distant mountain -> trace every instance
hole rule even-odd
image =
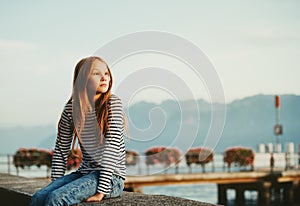
[[[206,136],[210,128],[211,118],[211,105],[204,100],[175,102],[177,101],[167,100],[160,104],[156,104],[147,102],[139,102],[124,110],[127,115],[127,125],[130,135],[130,140],[126,139],[126,148],[139,151],[142,154],[147,148],[159,145],[177,147],[184,150],[190,147],[202,146],[206,141]],[[228,147],[240,145],[250,147],[256,150],[258,143],[275,143],[276,138],[273,132],[273,128],[275,124],[275,116],[274,95],[256,95],[241,99],[225,105],[227,110],[225,126],[222,135],[219,140],[209,140],[215,142],[215,151],[222,152]],[[0,153],[13,154],[20,147],[36,147],[49,149],[53,148],[56,136],[56,126],[46,126],[42,127],[36,127],[24,128],[20,127],[10,128],[0,128]],[[296,144],[300,143],[300,96],[290,95],[281,95],[280,119],[283,126],[283,134],[281,137],[281,142],[293,142]]]
[[[233,145],[242,145],[251,147],[256,149],[258,143],[269,143],[267,142],[276,143],[276,137],[274,134],[273,129],[276,122],[276,113],[274,99],[274,95],[257,95],[252,97],[248,97],[244,99],[235,101],[228,105],[227,110],[227,119],[223,134],[218,146],[217,150],[223,151],[227,147]],[[287,142],[293,142],[296,144],[300,143],[300,96],[290,95],[280,95],[281,102],[280,113],[280,122],[283,126],[283,134],[280,138],[282,143]]]
[[[52,136],[57,133],[56,132],[56,127],[52,126],[47,126],[25,127],[16,127],[4,128],[0,128],[0,139],[1,143],[0,148],[0,154],[13,154],[21,147],[29,148],[36,147],[41,148],[48,149],[52,148],[55,140]]]
[[[198,100],[198,104],[199,114],[195,111],[190,110],[193,101],[178,102],[168,100],[159,105],[155,105],[151,103],[141,102],[130,107],[126,112],[130,121],[129,128],[132,139],[127,142],[127,148],[131,148],[141,152],[152,146],[160,145],[169,146],[175,146],[180,148],[184,148],[188,145],[195,147],[202,146],[205,142],[206,135],[210,128],[211,116],[211,105],[203,100]],[[215,151],[222,152],[228,147],[240,145],[250,147],[256,150],[259,143],[276,143],[276,137],[273,132],[273,128],[276,122],[275,115],[274,95],[256,95],[235,101],[226,105],[226,120],[224,129],[222,135],[216,144]],[[283,126],[283,134],[280,138],[282,143],[289,142],[300,143],[300,96],[290,95],[281,95],[280,122]],[[162,121],[158,121],[153,115],[160,116],[151,110],[160,107],[167,119],[163,131],[155,136],[154,132]],[[199,130],[196,136],[193,131],[195,128],[192,123],[198,121]],[[180,126],[185,128],[185,133],[180,134]],[[135,129],[139,127],[142,131]],[[133,128],[132,124],[136,125]],[[150,129],[146,130],[147,126]],[[151,126],[151,119],[153,121]]]

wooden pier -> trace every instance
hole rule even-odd
[[[125,187],[126,189],[135,191],[142,187],[147,186],[167,185],[182,184],[193,184],[210,183],[217,184],[218,188],[218,203],[226,205],[227,199],[226,190],[231,189],[236,190],[236,201],[237,205],[243,205],[245,201],[244,198],[244,191],[249,191],[254,190],[258,192],[258,200],[264,205],[270,205],[271,191],[273,190],[276,192],[283,190],[284,199],[288,202],[294,202],[295,192],[299,192],[300,170],[292,170],[294,171],[276,172],[271,173],[269,172],[259,172],[255,171],[251,172],[219,172],[209,173],[187,174],[166,174],[131,176],[126,176]]]

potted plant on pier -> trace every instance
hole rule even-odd
[[[21,168],[33,166],[34,165],[38,167],[45,165],[50,168],[52,160],[52,156],[50,152],[46,150],[33,148],[28,149],[24,148],[20,148],[13,157],[13,162],[16,168],[22,167]]]
[[[146,163],[148,170],[148,174],[149,172],[149,165],[162,164],[166,167],[170,166],[171,164],[175,164],[176,166],[176,173],[178,173],[178,165],[180,161],[181,153],[177,148],[156,147],[155,147],[152,147],[145,152],[146,158]],[[166,169],[165,172],[167,171]]]
[[[137,165],[140,161],[140,155],[138,154],[139,153],[133,150],[126,150],[126,165],[129,166],[133,166]]]
[[[140,157],[139,153],[133,150],[126,150],[126,166],[134,166],[138,165],[138,171],[137,171],[140,175],[141,173],[140,161]]]
[[[82,160],[82,153],[80,149],[81,148],[78,148],[70,150],[67,162],[67,167],[66,165],[67,170],[77,169],[79,167]]]
[[[17,172],[18,175],[19,173],[19,168],[22,168],[34,166],[40,167],[43,165],[47,166],[47,172],[51,166],[52,162],[52,156],[51,152],[43,149],[29,148],[30,149],[23,148],[19,148],[18,150],[13,157],[13,163],[16,168]]]
[[[17,174],[19,174],[19,168],[22,168],[34,166],[40,167],[43,165],[47,166],[47,174],[52,165],[52,162],[53,150],[49,151],[44,149],[30,148],[19,148],[18,150],[13,157],[13,163],[17,170]],[[82,158],[81,150],[78,148],[76,149],[70,150],[66,168],[69,170],[73,169],[78,168],[81,162]]]
[[[246,166],[250,166],[252,171],[254,168],[254,164],[253,166],[254,160],[254,154],[253,150],[249,148],[239,147],[232,147],[234,148],[229,148],[224,152],[224,156],[223,160],[226,164],[227,163],[228,170],[229,172],[232,164],[232,163],[236,163],[238,167]]]
[[[198,148],[193,148],[189,149],[185,156],[186,163],[189,168],[191,174],[191,165],[194,164],[200,164],[202,168],[202,171],[205,172],[205,165],[211,162],[212,162],[212,169],[214,172],[213,157],[213,153],[212,149],[203,147],[196,147]]]

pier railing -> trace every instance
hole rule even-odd
[[[49,177],[50,173],[50,168],[44,165],[39,167],[35,166],[21,168],[19,167],[15,167],[13,160],[13,156],[15,155],[7,154],[0,154],[0,173],[5,173],[14,175],[18,175],[26,177],[39,178]]]
[[[205,172],[203,169],[200,165],[191,165],[191,167],[188,167],[183,158],[177,169],[174,164],[167,167],[163,165],[153,165],[147,166],[143,158],[142,158],[138,165],[132,166],[127,166],[127,174],[133,176],[145,175],[160,174],[172,174],[179,173],[177,174],[201,173],[206,172],[207,173],[220,172],[224,172],[228,171],[226,165],[223,161],[223,154],[217,152],[214,156],[214,161],[210,163],[206,164]],[[26,167],[23,169],[15,167],[13,161],[13,155],[9,154],[0,154],[0,172],[28,177],[49,177],[50,171],[48,167],[44,166],[37,167],[37,166]],[[275,163],[274,170],[283,171],[289,169],[299,169],[298,160],[298,154],[293,154],[289,160],[289,167],[286,166],[286,157],[285,153],[275,153]],[[270,171],[270,154],[266,153],[255,153],[254,170],[256,171]],[[231,172],[245,171],[249,171],[251,167],[231,167]]]

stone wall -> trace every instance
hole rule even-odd
[[[48,184],[48,180],[42,179],[32,179],[0,173],[0,196],[2,203],[6,203],[3,205],[12,205],[16,206],[20,205],[29,205],[30,199],[34,192],[42,188]],[[126,192],[124,191],[121,197],[117,198],[107,199],[97,203],[81,203],[77,205],[82,206],[80,205],[88,206],[92,206],[96,205],[107,206],[114,205],[112,206],[129,205],[131,206],[136,205],[142,206],[161,205],[168,205],[201,206],[213,206],[213,204],[205,203],[176,197],[172,197],[163,195],[149,195],[140,193],[132,192]]]

